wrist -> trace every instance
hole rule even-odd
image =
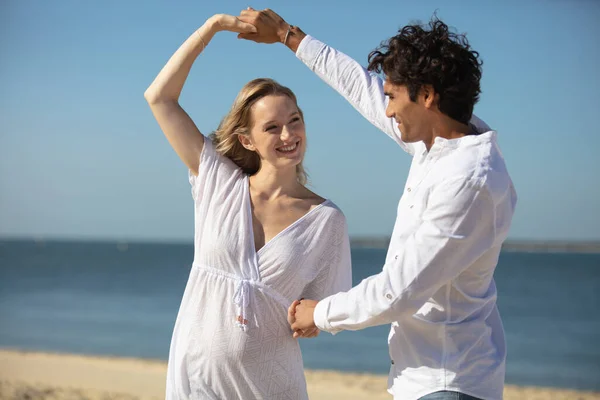
[[[277,37],[279,38],[279,42],[284,44],[286,36],[291,27],[291,25],[286,22],[283,22],[277,31]]]
[[[295,53],[303,39],[305,38],[306,34],[297,26],[289,25],[289,34],[287,30],[286,31],[287,38],[284,34],[283,43],[291,50]]]

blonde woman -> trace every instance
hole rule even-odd
[[[294,299],[303,297],[319,299],[351,287],[350,252],[345,217],[331,201],[322,198],[305,187],[306,177],[302,164],[307,143],[303,115],[292,92],[271,79],[256,79],[244,86],[214,134],[206,139],[178,103],[179,95],[194,61],[218,31],[245,33],[254,31],[254,27],[228,15],[215,15],[187,39],[171,58],[147,90],[145,96],[156,119],[171,145],[188,168],[195,208],[195,247],[193,264],[175,325],[170,349],[166,399],[307,399],[300,348],[287,323],[287,309]],[[301,332],[306,337],[318,335],[317,330]]]

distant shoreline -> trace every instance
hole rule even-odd
[[[600,241],[570,241],[548,240],[507,240],[502,247],[502,252],[558,253],[600,254]],[[133,240],[83,237],[75,238],[64,238],[14,237],[0,236],[0,246],[6,243],[17,242],[25,242],[33,243],[41,247],[48,243],[87,243],[114,244],[120,248],[125,248],[129,245],[143,244],[164,245],[177,245],[188,246],[194,244],[190,241],[138,239]],[[371,249],[386,249],[390,241],[390,237],[370,237],[352,236],[350,240],[352,248]]]
[[[539,240],[508,240],[503,244],[502,251],[507,252],[525,252],[548,253],[600,253],[600,241],[563,241],[551,240],[545,241]],[[351,237],[351,246],[355,248],[388,248],[390,237]]]

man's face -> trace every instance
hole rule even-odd
[[[407,87],[403,85],[397,85],[392,83],[386,79],[384,86],[384,91],[389,101],[386,110],[386,116],[390,118],[394,118],[401,133],[401,140],[407,143],[412,143],[420,141],[428,141],[431,136],[430,128],[427,123],[427,115],[429,111],[425,104],[422,93],[420,93],[414,103],[410,98]]]

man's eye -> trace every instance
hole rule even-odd
[[[298,117],[296,117],[292,119],[291,122],[292,123],[294,123],[300,121],[300,118]]]

